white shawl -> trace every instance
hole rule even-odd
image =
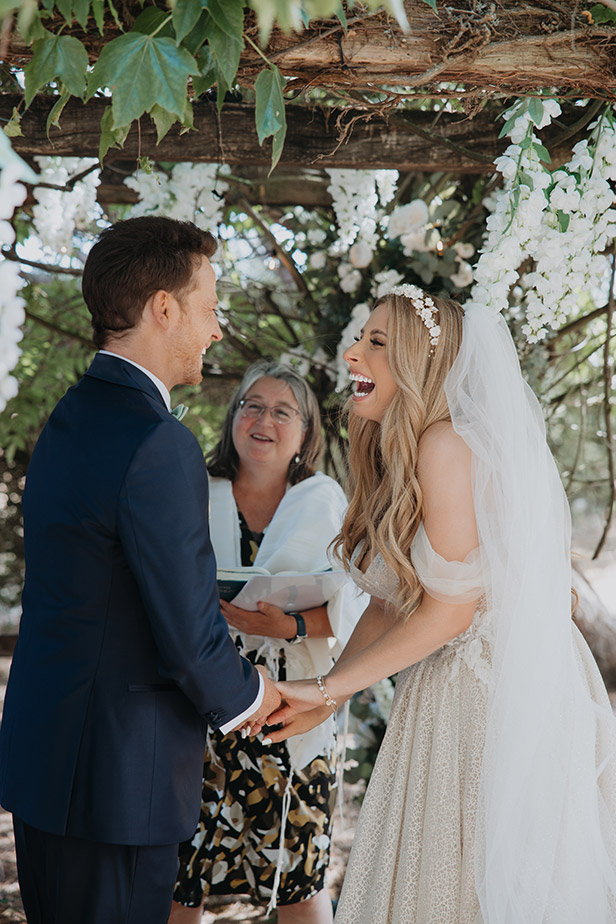
[[[347,504],[342,488],[332,479],[320,472],[287,489],[265,533],[253,565],[265,568],[273,574],[283,571],[317,571],[331,566],[327,552],[329,545],[340,529]],[[292,680],[309,678],[327,672],[344,647],[367,603],[365,595],[359,593],[350,578],[328,603],[327,608],[334,638],[308,638],[300,644],[290,645],[281,639],[242,635],[235,629],[230,630],[233,637],[241,636],[244,651],[256,651],[265,656],[268,670],[273,676],[277,675],[279,650],[285,650],[287,679]],[[237,507],[233,496],[231,481],[220,478],[210,478],[210,532],[218,566],[222,568],[240,568],[240,532]],[[335,744],[333,716],[301,737],[295,736],[287,741],[292,766],[300,770],[318,755],[331,752]]]

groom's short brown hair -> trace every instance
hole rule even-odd
[[[102,348],[111,334],[132,329],[139,321],[145,304],[149,297],[159,290],[165,290],[178,296],[189,284],[193,273],[200,265],[200,256],[212,257],[217,245],[214,237],[191,222],[174,220],[166,217],[143,216],[118,222],[103,231],[87,257],[82,280],[82,293],[91,316],[95,346]]]

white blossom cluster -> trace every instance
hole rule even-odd
[[[549,193],[549,209],[545,212],[541,235],[533,254],[536,265],[535,270],[525,275],[523,281],[526,288],[526,323],[522,329],[530,343],[545,338],[548,328],[557,329],[576,308],[580,292],[599,286],[608,268],[607,258],[602,253],[616,235],[616,210],[614,206],[614,193],[609,182],[616,179],[616,131],[613,119],[605,116],[592,125],[591,136],[575,145],[572,158],[566,166],[552,173],[553,187]]]
[[[214,233],[222,220],[224,207],[224,195],[229,185],[221,178],[231,170],[227,165],[185,162],[176,164],[168,174],[140,170],[137,174],[126,179],[125,183],[139,194],[140,201],[131,209],[131,217],[156,214],[179,220],[190,220],[203,230]]]
[[[73,188],[68,190],[52,189],[36,186],[34,192],[36,203],[33,209],[33,227],[43,246],[50,249],[53,253],[73,254],[75,230],[87,230],[95,219],[101,216],[102,212],[96,201],[96,194],[100,179],[100,171],[97,167],[75,184]],[[99,162],[94,158],[36,157],[39,168],[39,180],[44,183],[63,187],[71,179]]]
[[[25,318],[24,299],[18,294],[23,284],[19,271],[19,264],[3,259],[0,263],[0,413],[4,410],[8,401],[16,395],[18,390],[17,380],[10,374],[17,363],[21,351],[18,345],[23,336],[21,328]],[[0,131],[0,246],[10,246],[14,244],[15,234],[10,220],[16,207],[22,204],[26,196],[26,189],[19,181],[23,179],[32,180],[34,177],[29,167],[12,151],[4,133]]]
[[[517,269],[525,258],[533,254],[541,238],[544,213],[549,203],[545,192],[551,181],[551,176],[540,158],[537,147],[539,141],[535,133],[535,125],[527,106],[523,106],[509,133],[512,143],[495,162],[496,169],[504,178],[503,186],[485,202],[492,211],[487,220],[487,234],[482,253],[475,269],[475,285],[465,306],[475,304],[498,312],[507,306],[510,288],[518,277]],[[562,111],[558,103],[552,100],[545,100],[539,127],[547,124]],[[515,108],[504,115],[510,121],[515,115]]]
[[[380,715],[386,724],[389,722],[393,701],[395,689],[393,682],[388,678],[386,678],[372,685],[371,690],[374,696],[377,709]]]
[[[336,253],[348,250],[348,262],[341,262],[338,269],[341,289],[347,293],[352,293],[360,286],[362,276],[359,270],[367,267],[371,263],[379,238],[379,226],[384,217],[385,207],[394,196],[397,184],[398,170],[378,170],[329,169],[330,184],[327,189],[332,198],[340,238],[336,244]]]
[[[487,221],[488,232],[483,250],[475,270],[475,284],[468,304],[477,304],[498,311],[506,307],[511,286],[518,278],[517,269],[527,257],[533,258],[535,268],[523,276],[526,321],[522,329],[529,343],[545,339],[549,329],[557,329],[575,309],[581,292],[600,284],[606,270],[606,258],[601,254],[616,235],[616,212],[610,181],[616,180],[616,132],[613,112],[609,110],[592,125],[590,137],[576,144],[570,161],[552,173],[542,163],[536,132],[561,112],[555,100],[543,100],[541,118],[534,121],[526,104],[518,104],[504,116],[512,123],[508,134],[513,144],[494,163],[504,179],[503,187],[485,202],[492,211]]]
[[[427,204],[421,199],[415,199],[408,203],[396,207],[390,215],[387,227],[387,233],[390,240],[399,238],[405,255],[410,257],[413,252],[427,252],[431,249],[426,240],[426,232],[429,220],[429,213]]]

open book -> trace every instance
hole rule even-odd
[[[244,609],[255,610],[257,602],[262,601],[277,605],[286,612],[308,609],[325,604],[343,584],[348,577],[343,570],[328,570],[310,573],[282,572],[272,575],[265,569],[257,567],[241,567],[234,569],[217,569],[217,580],[220,597]]]

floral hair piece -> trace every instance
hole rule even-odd
[[[412,301],[417,315],[420,317],[429,334],[431,347],[430,355],[434,355],[434,351],[437,345],[441,331],[440,327],[435,320],[435,316],[438,315],[438,310],[433,301],[429,296],[416,286],[409,284],[402,284],[392,288],[389,294],[393,295],[402,296]]]

